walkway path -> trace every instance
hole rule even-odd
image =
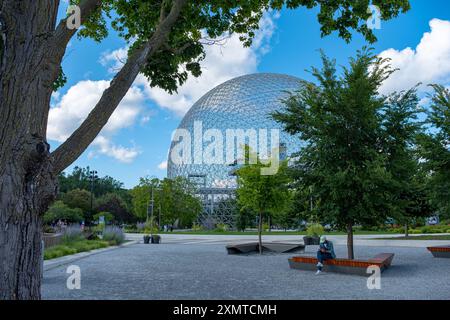
[[[171,234],[162,234],[162,241],[165,243],[180,244],[185,244],[189,245],[196,244],[224,244],[245,241],[257,241],[258,236],[254,235],[194,235],[173,233]],[[354,241],[355,245],[372,246],[412,247],[417,247],[424,248],[435,245],[450,245],[450,240],[372,240],[376,238],[389,238],[397,236],[401,237],[402,235],[388,234],[386,235],[354,235]],[[303,241],[303,236],[299,235],[274,234],[274,235],[263,236],[263,241]],[[347,235],[331,235],[326,237],[334,242],[335,245],[345,245],[347,240]],[[134,233],[127,233],[127,239],[132,240],[142,241],[143,235]],[[417,237],[421,235],[413,235]]]
[[[163,243],[159,245],[136,244],[100,253],[72,262],[81,268],[81,290],[67,290],[67,265],[58,266],[44,273],[42,293],[44,299],[450,299],[450,259],[434,259],[425,248],[361,246],[355,246],[356,257],[367,258],[381,252],[394,252],[395,256],[392,267],[382,274],[382,290],[369,290],[366,285],[367,281],[366,277],[327,273],[317,276],[313,272],[293,270],[289,268],[287,258],[293,254],[234,256],[227,255],[224,246],[224,242],[237,240],[241,238],[228,236],[216,238],[196,236],[163,235]],[[337,256],[346,256],[346,246],[336,244]],[[316,249],[313,245],[306,248],[309,254],[314,254]],[[332,238],[340,242],[342,237]],[[369,241],[361,238],[356,241]]]

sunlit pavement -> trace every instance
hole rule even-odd
[[[275,254],[239,256],[227,255],[224,244],[228,242],[240,241],[243,237],[225,236],[163,235],[163,243],[159,245],[143,244],[136,244],[86,257],[70,264],[79,266],[81,273],[81,289],[67,289],[67,280],[70,275],[66,272],[69,264],[56,267],[44,273],[42,293],[44,299],[298,299],[450,299],[450,259],[435,259],[424,247],[355,246],[356,257],[369,258],[380,252],[390,252],[395,253],[392,267],[383,273],[381,279],[381,289],[368,290],[366,277],[328,273],[315,276],[314,272],[289,269],[287,258],[293,254]],[[345,257],[347,248],[339,243],[345,240],[345,236],[329,236],[336,243],[337,256]],[[295,240],[300,236],[274,236],[282,240]],[[307,246],[307,253],[314,255],[317,248],[313,246]],[[357,236],[357,241],[377,241],[375,240],[363,240],[373,236]],[[143,235],[129,235],[129,239]],[[397,245],[400,240],[390,241]],[[257,237],[244,237],[252,240]]]

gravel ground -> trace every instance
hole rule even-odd
[[[381,290],[367,290],[367,278],[361,276],[326,273],[316,276],[314,272],[289,269],[287,258],[294,254],[276,254],[239,256],[235,255],[227,255],[224,244],[195,244],[191,245],[173,244],[150,245],[137,244],[90,256],[71,263],[79,266],[81,270],[81,290],[68,290],[65,283],[69,275],[66,272],[67,266],[62,266],[46,271],[43,278],[42,295],[44,299],[232,299],[450,299],[450,259],[436,259],[424,248],[386,247],[355,247],[356,257],[367,258],[381,252],[390,252],[395,253],[392,267],[382,273]],[[336,245],[335,249],[338,256],[346,256],[346,246]],[[308,247],[306,254],[315,255],[316,247]]]

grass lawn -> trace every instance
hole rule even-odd
[[[400,237],[385,238],[381,238],[373,239],[374,240],[450,240],[450,235],[422,235],[420,236],[412,236],[404,237],[406,236]]]
[[[64,256],[78,253],[92,250],[101,248],[105,248],[112,245],[115,245],[115,242],[111,242],[99,240],[79,240],[70,242],[50,247],[44,250],[44,260],[52,259]]]

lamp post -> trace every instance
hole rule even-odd
[[[147,212],[147,223],[149,220],[149,216],[150,214],[151,228],[151,235],[153,235],[153,219],[154,201],[154,189],[152,184],[151,186],[151,195]]]
[[[90,208],[92,214],[93,212],[93,199],[94,185],[95,181],[98,177],[97,174],[98,172],[94,170],[93,171],[89,171],[89,176],[91,184],[91,188],[90,193],[91,193],[90,198]]]

